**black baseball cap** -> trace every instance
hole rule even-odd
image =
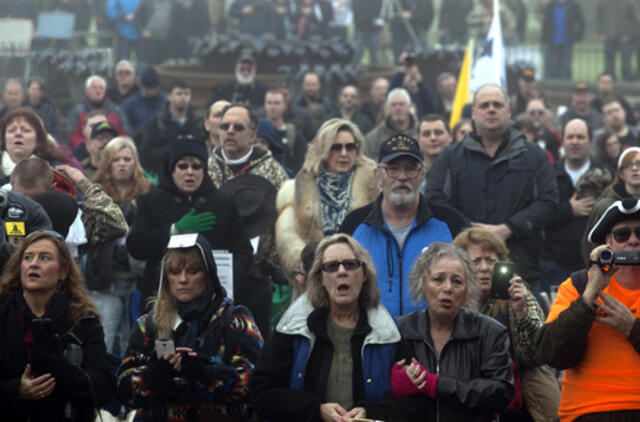
[[[91,135],[91,139],[96,139],[97,135],[103,132],[108,132],[112,133],[113,137],[118,136],[118,133],[116,129],[109,121],[105,120],[97,124],[92,128]]]
[[[399,157],[404,156],[408,156],[413,158],[420,162],[423,161],[423,156],[418,143],[414,138],[401,132],[398,132],[388,138],[381,144],[379,158],[379,163],[386,163]]]

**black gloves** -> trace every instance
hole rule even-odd
[[[143,383],[152,391],[157,392],[161,392],[167,389],[172,383],[174,377],[178,376],[177,372],[171,364],[166,359],[160,358],[149,365],[142,375]]]
[[[184,378],[195,381],[198,381],[205,385],[211,383],[214,379],[221,380],[226,382],[230,379],[236,380],[238,375],[233,368],[223,364],[211,364],[208,358],[200,353],[195,357],[188,356],[185,352],[182,357],[182,367],[180,373]]]
[[[59,341],[57,336],[52,336],[52,341],[45,346],[35,339],[29,343],[30,353],[30,362],[35,372],[41,374],[48,373],[52,373],[62,357],[62,353],[60,349]]]

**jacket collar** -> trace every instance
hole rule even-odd
[[[321,317],[322,310],[314,309],[308,298],[308,294],[304,293],[289,307],[276,326],[276,331],[288,335],[300,335],[310,339],[316,336],[309,327],[309,325],[315,326],[315,319]],[[381,344],[394,343],[400,341],[400,333],[393,318],[385,308],[381,304],[376,307],[366,311],[367,323],[370,328],[366,337],[365,344]],[[358,330],[366,330],[367,326],[363,326]]]
[[[527,151],[527,147],[526,143],[528,142],[522,133],[512,128],[509,128],[505,131],[503,144],[499,148],[496,154],[492,159],[492,164],[494,165],[504,161],[508,161],[517,156]],[[482,143],[481,137],[474,131],[466,136],[461,142],[465,149],[483,154],[488,157],[488,154]]]
[[[402,325],[403,337],[407,339],[416,340],[421,340],[426,338],[430,339],[429,328],[429,318],[428,309],[413,313],[407,316],[406,323]],[[453,331],[451,337],[455,339],[470,339],[478,337],[481,334],[474,330],[475,325],[473,321],[474,317],[473,312],[463,307],[455,318]]]
[[[366,216],[364,221],[370,225],[381,230],[384,230],[384,220],[381,209],[381,203],[384,195],[380,193],[373,204],[373,206],[370,213]],[[420,193],[418,194],[420,195],[418,208],[415,220],[417,226],[421,226],[434,216],[425,197]]]

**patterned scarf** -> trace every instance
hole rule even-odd
[[[351,187],[353,179],[354,168],[345,173],[330,173],[321,168],[318,180],[318,186],[320,194],[322,218],[324,235],[330,235],[337,232],[349,209],[351,196]]]
[[[189,347],[195,350],[197,345],[197,337],[199,330],[199,317],[204,313],[215,296],[209,291],[205,291],[201,296],[189,303],[182,303],[178,302],[178,313],[183,321],[178,328],[176,335],[178,346]]]

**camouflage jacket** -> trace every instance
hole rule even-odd
[[[105,193],[100,184],[92,183],[87,179],[83,179],[77,187],[83,192],[84,200],[78,204],[82,212],[82,221],[85,229],[88,245],[93,246],[105,243],[126,235],[129,229],[124,216],[119,206],[114,202],[110,196]]]
[[[210,176],[214,183],[218,188],[228,181],[243,174],[250,174],[263,177],[271,182],[278,191],[283,183],[289,178],[286,172],[273,156],[271,152],[255,147],[247,165],[242,168],[239,172],[234,174],[233,170],[226,164],[221,154],[220,148],[216,148],[209,157],[208,171]],[[257,253],[254,257],[254,264],[268,263],[273,269],[280,268],[280,263],[275,245],[275,227],[268,232],[261,236]]]
[[[538,331],[545,321],[545,317],[543,312],[534,295],[529,290],[525,302],[525,306],[528,311],[527,315],[521,319],[517,319],[510,306],[508,300],[489,298],[488,301],[481,305],[479,311],[484,314],[493,317],[509,328],[509,334],[513,348],[515,359],[519,366],[526,367],[538,366],[535,357],[536,353],[535,346],[535,338]]]

